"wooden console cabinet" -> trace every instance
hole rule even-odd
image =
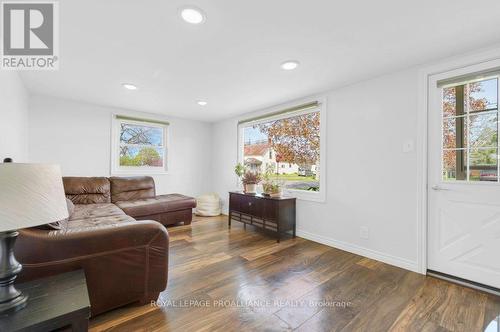
[[[230,192],[229,207],[229,214],[228,223],[230,228],[232,221],[238,221],[244,223],[244,225],[252,225],[267,231],[275,233],[278,243],[283,234],[291,231],[294,238],[296,231],[296,199],[288,197],[273,198],[257,194],[246,194],[242,192]]]

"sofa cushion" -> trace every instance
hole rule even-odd
[[[52,222],[44,225],[37,226],[37,228],[41,229],[50,230],[57,230],[61,229],[61,223],[70,219],[74,212],[75,207],[72,201],[67,198],[66,197],[66,201],[68,212],[68,218],[66,218],[61,221]]]
[[[111,203],[110,185],[109,180],[104,177],[63,177],[63,182],[66,195],[74,204],[84,204],[107,203]]]
[[[135,219],[125,214],[120,214],[122,215],[118,215],[95,217],[63,221],[60,222],[61,228],[57,230],[53,230],[49,232],[49,236],[60,236],[61,234],[65,234],[90,231],[117,226],[126,223],[135,222]]]
[[[196,207],[196,202],[194,198],[178,194],[170,194],[166,195],[162,195],[151,198],[142,199],[131,201],[119,201],[114,203],[128,215],[134,217],[138,217],[187,209],[190,209]]]
[[[93,218],[110,216],[125,215],[125,214],[120,208],[115,205],[111,203],[101,203],[97,204],[79,204],[75,205],[73,213],[69,219],[70,221],[89,218]]]
[[[154,178],[147,176],[143,176],[141,177],[112,177],[109,179],[111,184],[111,201],[114,203],[120,201],[127,201],[151,198],[154,198],[156,194],[155,191],[155,187]]]

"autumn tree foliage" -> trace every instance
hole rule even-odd
[[[257,125],[260,131],[268,136],[269,141],[276,154],[276,161],[283,162],[294,163],[300,165],[311,165],[316,164],[319,159],[320,139],[320,112],[314,112],[306,114],[278,120],[272,121]]]
[[[442,104],[444,116],[454,116],[456,113],[456,91],[455,87],[452,87],[443,89],[443,104]],[[446,170],[451,170],[455,169],[456,161],[456,151],[450,150],[443,150],[443,168]],[[443,134],[443,148],[456,148],[456,131],[445,127]],[[453,122],[457,121],[453,117],[448,123],[451,128],[455,127]]]

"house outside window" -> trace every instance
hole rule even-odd
[[[289,108],[279,112],[273,112],[268,116],[263,115],[257,119],[244,120],[239,122],[239,160],[251,171],[271,174],[270,179],[281,184],[285,194],[309,200],[323,201],[325,196],[324,183],[324,174],[320,174],[319,169],[327,169],[319,166],[323,162],[320,156],[325,144],[324,136],[325,112],[322,112],[324,102],[317,102]]]
[[[146,120],[123,116],[115,115],[113,118],[112,143],[112,174],[150,174],[165,173],[167,170],[167,138],[168,122],[152,120]]]

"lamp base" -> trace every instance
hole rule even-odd
[[[3,312],[11,310],[18,310],[24,308],[27,302],[27,297],[15,288],[14,282],[18,274],[22,268],[21,264],[14,258],[14,245],[19,232],[15,231],[10,231],[6,232],[0,232],[0,312]]]
[[[20,310],[26,307],[28,296],[24,295],[25,294],[19,293],[21,294],[17,297],[13,299],[3,303],[0,303],[0,313],[8,312],[9,311],[15,311]]]

